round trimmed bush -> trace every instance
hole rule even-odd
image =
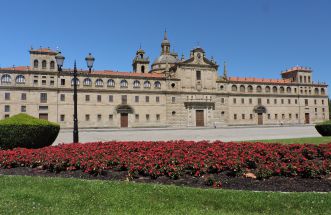
[[[58,124],[50,122],[49,121],[35,118],[26,114],[18,114],[0,121],[0,149],[10,149],[18,147],[25,148],[40,148],[51,145],[55,140],[59,132],[60,128]]]
[[[324,122],[323,122],[315,125],[316,130],[323,136],[331,136],[331,120],[329,120]]]

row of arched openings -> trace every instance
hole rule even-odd
[[[42,59],[41,64],[42,69],[46,69],[47,67],[47,61],[45,60],[43,60]],[[39,60],[35,59],[33,63],[33,67],[35,68],[39,68]],[[50,61],[50,65],[49,68],[51,69],[55,69],[55,61],[51,60],[53,61]]]

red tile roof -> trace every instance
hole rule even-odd
[[[12,66],[14,67],[0,68],[0,70],[6,70],[9,71],[7,70],[14,71],[28,71],[29,70],[29,66]]]
[[[287,71],[283,71],[282,74],[291,72],[296,71],[301,71],[310,72],[313,70],[309,67],[295,66],[291,68],[286,70]]]
[[[228,80],[234,82],[246,82],[263,83],[291,83],[291,80],[289,79],[275,79],[259,78],[254,78],[238,77],[229,77]]]
[[[139,77],[146,77],[161,78],[166,77],[162,74],[150,73],[141,73],[125,72],[121,72],[108,70],[104,70],[102,71],[92,71],[92,74],[108,75],[121,76]]]
[[[49,48],[40,48],[38,49],[31,49],[30,52],[41,53],[56,54],[59,52],[52,50]]]

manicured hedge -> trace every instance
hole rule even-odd
[[[35,118],[26,114],[18,114],[6,119],[0,121],[0,149],[10,149],[18,147],[27,148],[39,148],[51,145],[55,140],[59,132],[60,128],[59,124],[53,123],[48,121]]]
[[[320,123],[316,125],[315,126],[316,130],[323,136],[331,136],[331,120],[330,120],[328,121],[327,121]]]

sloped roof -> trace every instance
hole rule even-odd
[[[250,82],[259,83],[274,83],[272,84],[281,83],[291,83],[291,80],[289,79],[275,79],[259,78],[254,78],[238,77],[229,77],[228,80],[232,82],[243,82],[245,83]]]

